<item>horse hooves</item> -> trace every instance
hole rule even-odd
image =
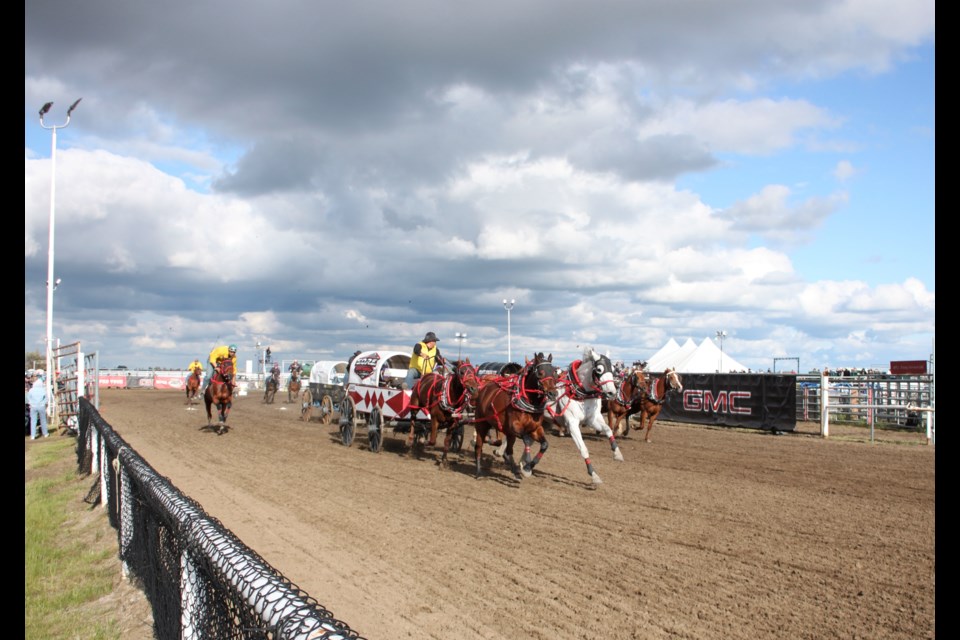
[[[648,443],[652,442],[652,440],[648,437],[649,438],[645,438],[645,442]]]
[[[533,472],[532,468],[527,468],[526,466],[522,466],[520,469],[521,472],[523,476],[528,478],[533,476]]]
[[[614,459],[621,462],[624,461],[624,458],[621,451],[619,447],[614,451]]]
[[[594,485],[598,485],[603,483],[602,479],[600,477],[595,471],[591,475],[592,482]]]

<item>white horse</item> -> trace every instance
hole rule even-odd
[[[558,425],[562,422],[571,436],[579,452],[585,461],[588,473],[595,485],[603,482],[594,469],[581,433],[581,425],[592,427],[598,434],[602,433],[608,438],[615,460],[623,462],[623,456],[615,438],[614,434],[601,412],[601,397],[605,396],[609,401],[616,397],[617,389],[612,365],[608,357],[598,354],[592,347],[586,347],[582,360],[571,363],[570,368],[561,375],[557,399],[547,405],[546,411]]]

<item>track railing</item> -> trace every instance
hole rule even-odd
[[[265,562],[220,523],[158,473],[114,431],[87,399],[80,397],[79,430],[77,441],[78,470],[82,473],[99,474],[98,483],[90,493],[107,509],[110,523],[117,530],[120,555],[125,576],[137,582],[145,592],[153,610],[155,637],[161,640],[214,640],[240,638],[269,638],[279,640],[357,639],[361,637]]]

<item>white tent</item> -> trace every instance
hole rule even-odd
[[[671,337],[668,342],[659,350],[654,355],[647,359],[647,369],[650,370],[650,364],[658,362],[667,358],[676,351],[680,349],[680,345]]]
[[[721,351],[710,338],[705,338],[698,347],[690,338],[680,349],[675,349],[660,358],[660,351],[648,361],[647,371],[662,371],[673,366],[680,373],[710,373],[719,372],[724,373],[746,371],[746,367],[741,364],[727,353]],[[668,342],[662,351],[671,344]]]
[[[646,369],[649,371],[662,371],[672,367],[676,367],[676,363],[680,362],[696,350],[697,346],[689,337],[683,345],[683,346],[664,354],[663,356],[655,359],[651,358],[648,362]],[[664,351],[669,344],[669,341],[661,351]],[[671,338],[671,342],[676,343]]]

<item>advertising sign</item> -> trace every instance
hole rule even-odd
[[[928,373],[927,368],[927,361],[923,360],[912,360],[908,361],[890,361],[890,373],[893,375],[923,375]]]

